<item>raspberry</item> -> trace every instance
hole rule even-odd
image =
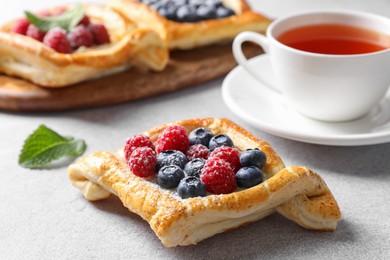
[[[80,21],[78,25],[82,25],[86,26],[90,25],[90,20],[88,16],[86,15],[84,15],[82,19]]]
[[[24,35],[26,35],[27,30],[30,24],[30,22],[26,19],[28,18],[19,18],[14,24],[11,29],[12,32]]]
[[[85,26],[81,25],[80,25],[76,27],[68,34],[68,39],[73,50],[77,49],[82,46],[90,47],[93,43],[93,37],[91,33]]]
[[[140,177],[148,177],[156,173],[155,171],[156,163],[157,163],[155,151],[149,147],[140,147],[135,149],[133,153],[131,155],[127,163],[128,163],[129,166],[131,171],[136,175]]]
[[[176,125],[172,125],[163,130],[163,131],[160,135],[157,141],[156,149],[158,153],[169,150],[177,150],[186,153],[187,150],[189,146],[189,139],[187,135],[186,129],[182,126]]]
[[[142,134],[138,134],[129,138],[126,142],[124,150],[126,160],[130,160],[129,159],[132,153],[136,148],[143,147],[149,147],[154,150],[155,150],[155,148],[152,142],[148,136]]]
[[[88,27],[93,36],[94,42],[94,43],[98,45],[103,44],[110,43],[110,38],[108,32],[106,28],[103,24],[90,24],[89,27]]]
[[[208,191],[214,194],[225,194],[233,192],[237,187],[235,174],[228,163],[221,159],[216,157],[210,157],[206,162],[201,172],[200,177],[201,181],[205,183],[207,191]]]
[[[216,157],[221,159],[229,163],[234,172],[237,172],[240,168],[241,167],[239,155],[240,157],[240,155],[238,150],[234,148],[226,146],[220,146],[222,147],[217,147],[210,155],[210,157]]]
[[[207,159],[209,155],[209,149],[205,146],[201,144],[198,144],[190,146],[186,153],[187,156],[189,160],[195,159],[196,158],[200,158]]]
[[[45,32],[41,31],[35,26],[32,24],[30,24],[27,30],[26,35],[27,36],[39,41],[42,42],[43,39],[46,34]]]
[[[54,28],[49,31],[48,31],[43,40],[43,43],[47,46],[60,53],[70,53],[71,51],[71,47],[68,39],[67,38],[66,31],[60,28]]]

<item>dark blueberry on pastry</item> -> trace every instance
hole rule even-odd
[[[215,148],[223,146],[227,146],[232,147],[234,146],[233,142],[230,137],[225,134],[220,134],[216,136],[212,137],[209,143],[209,147],[210,151],[213,151]]]
[[[244,167],[239,170],[236,174],[237,186],[245,188],[249,188],[261,183],[264,181],[264,177],[262,171],[258,168],[254,166],[249,166],[251,167]]]
[[[201,144],[207,147],[209,146],[210,139],[214,136],[213,135],[211,131],[205,128],[197,128],[190,132],[189,136],[190,144],[192,145],[197,144]]]
[[[240,154],[240,162],[242,166],[255,166],[259,168],[260,170],[265,164],[267,159],[265,153],[257,148],[253,149],[248,149],[244,151]]]
[[[178,195],[182,198],[184,199],[192,197],[205,196],[206,196],[207,193],[205,184],[198,178],[193,176],[189,176],[182,179],[179,184],[177,188]]]
[[[184,171],[187,176],[192,176],[199,177],[202,169],[205,163],[205,160],[202,158],[195,158],[186,164],[184,168]]]
[[[175,165],[183,169],[188,161],[187,157],[181,152],[176,150],[167,150],[169,151],[164,151],[158,154],[157,157],[157,169],[160,169],[165,166],[171,165]]]
[[[176,188],[178,185],[181,179],[185,177],[183,170],[178,167],[179,166],[173,165],[168,165],[170,166],[165,166],[159,170],[159,171],[157,175],[157,183],[163,188],[169,189]]]

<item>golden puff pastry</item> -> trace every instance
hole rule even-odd
[[[222,0],[223,4],[235,12],[235,15],[224,18],[207,20],[190,23],[182,23],[169,20],[162,16],[156,11],[144,4],[135,0],[108,0],[108,4],[131,19],[137,22],[140,27],[150,28],[158,32],[161,37],[166,40],[170,49],[191,49],[202,46],[232,41],[237,34],[243,31],[254,31],[264,33],[271,21],[270,19],[262,15],[252,12],[245,0]]]
[[[57,88],[119,72],[134,66],[144,69],[163,70],[168,61],[169,53],[163,40],[153,31],[146,29],[139,29],[134,22],[107,6],[95,4],[86,4],[82,6],[85,12],[93,22],[105,24],[110,36],[111,43],[88,48],[82,47],[70,54],[59,53],[40,42],[26,36],[10,32],[15,20],[0,27],[0,71],[6,74],[23,78],[41,86]]]
[[[267,142],[256,137],[227,119],[204,118],[188,120],[172,123],[184,126],[188,132],[199,127],[205,127],[209,129],[215,134],[224,133],[231,137],[237,149],[242,150],[249,148],[258,148],[267,154],[267,162],[263,169],[266,181],[251,188],[240,190],[229,194],[215,195],[210,194],[205,197],[197,197],[182,199],[174,191],[160,188],[153,180],[148,180],[135,176],[129,169],[124,159],[123,148],[114,154],[106,152],[99,152],[83,157],[69,167],[68,175],[73,185],[82,191],[86,199],[94,201],[106,198],[115,193],[129,210],[139,215],[148,222],[153,230],[165,246],[169,247],[190,245],[217,234],[260,219],[276,211],[305,228],[316,230],[335,230],[341,215],[338,205],[330,191],[321,177],[306,167],[295,166],[286,168],[277,154]],[[144,132],[154,143],[162,131],[171,124],[166,124]]]

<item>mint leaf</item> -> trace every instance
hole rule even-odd
[[[26,17],[30,23],[34,25],[42,31],[46,32],[53,28],[60,27],[68,32],[77,26],[84,16],[84,12],[81,6],[79,5],[73,8],[58,16],[52,17],[39,17],[29,11],[25,11]]]
[[[19,156],[19,164],[23,167],[32,169],[43,168],[55,160],[65,157],[76,157],[82,155],[87,147],[83,140],[76,140],[72,137],[64,137],[55,132],[44,125],[40,125],[26,140]]]

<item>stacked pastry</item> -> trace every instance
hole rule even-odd
[[[151,1],[111,0],[105,5],[91,4],[62,6],[42,11],[36,14],[26,13],[26,17],[20,18],[3,25],[0,29],[0,72],[25,79],[41,86],[55,88],[68,86],[80,82],[120,72],[135,67],[145,70],[163,71],[169,59],[169,50],[176,49],[191,49],[202,46],[230,41],[241,31],[250,30],[264,32],[270,20],[251,11],[244,0]]]
[[[79,189],[88,200],[102,200],[113,194],[117,196],[129,210],[139,215],[148,222],[153,230],[166,247],[195,244],[204,239],[214,235],[260,219],[274,212],[279,213],[305,228],[316,230],[335,230],[341,214],[336,201],[322,178],[311,170],[305,167],[295,166],[286,168],[281,159],[269,143],[256,137],[227,119],[204,118],[176,122],[156,127],[128,140],[125,146],[116,153],[99,152],[83,157],[68,168],[68,175],[73,185]],[[253,166],[245,167],[238,171],[237,159],[231,159],[239,152],[254,150],[265,155],[266,160],[261,165],[261,170]],[[195,160],[208,157],[202,169],[196,174],[186,166],[180,165],[184,155],[180,150],[185,152],[188,157],[195,156]],[[202,150],[215,149],[209,156],[198,151],[194,153],[192,147],[201,143],[207,146]],[[198,136],[192,140],[186,139],[186,133],[191,135],[195,132]],[[220,150],[231,150],[235,153],[224,153]],[[245,162],[240,159],[239,164],[246,165],[249,161]],[[156,159],[160,170],[156,173]],[[210,142],[202,142],[209,136]],[[187,149],[189,143],[194,145]]]

